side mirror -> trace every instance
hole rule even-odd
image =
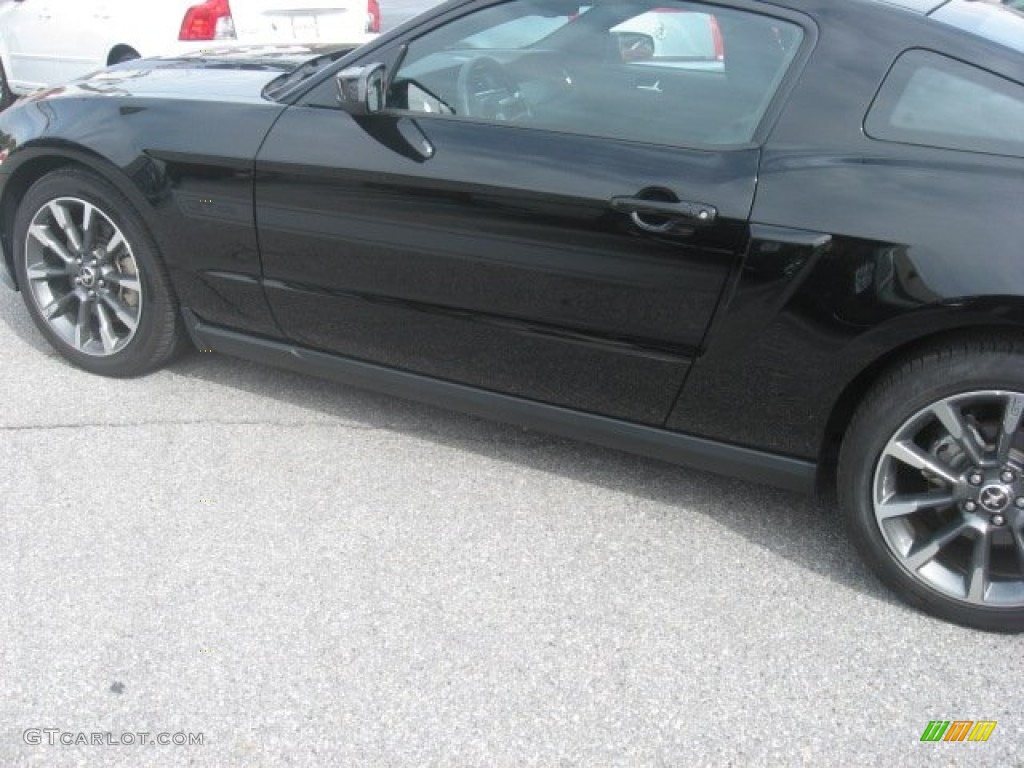
[[[386,80],[386,69],[382,63],[372,63],[365,65],[346,68],[336,75],[336,81],[339,102],[344,110],[350,114],[357,116],[377,113],[383,109]]]

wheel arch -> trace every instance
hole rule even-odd
[[[113,46],[108,53],[106,60],[106,65],[110,66],[125,60],[124,57],[135,58],[140,58],[141,54],[136,46],[120,43]]]
[[[895,368],[904,362],[933,348],[981,337],[1014,337],[1024,340],[1024,298],[1008,297],[999,302],[1000,319],[969,317],[967,322],[957,313],[949,319],[949,325],[939,329],[905,338],[873,359],[850,379],[835,401],[826,422],[818,458],[817,489],[821,492],[828,492],[835,487],[839,450],[848,426],[861,402],[875,384]]]
[[[113,185],[132,202],[149,227],[152,234],[160,247],[160,230],[152,216],[152,204],[135,184],[114,165],[104,158],[82,148],[61,147],[57,148],[26,147],[20,154],[19,161],[11,171],[0,198],[0,238],[9,272],[14,280],[13,249],[13,226],[18,204],[30,187],[43,176],[62,168],[77,167],[94,173]],[[13,162],[16,156],[7,161]]]

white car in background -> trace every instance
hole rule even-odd
[[[380,11],[378,0],[0,0],[0,108],[19,95],[76,78],[102,67],[140,57],[174,54],[222,46],[309,43],[363,43],[380,30]]]
[[[625,62],[724,72],[725,67],[725,52],[723,39],[716,17],[712,14],[669,8],[659,8],[636,16],[610,30],[618,39],[620,54]]]

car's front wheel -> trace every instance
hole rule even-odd
[[[54,348],[73,363],[92,372],[112,376],[133,376],[148,372],[167,362],[181,347],[184,335],[171,286],[154,241],[137,210],[116,188],[96,175],[80,169],[62,169],[44,176],[29,189],[18,209],[14,229],[14,264],[22,294],[33,320]]]
[[[940,617],[979,629],[1024,632],[1024,343],[1009,337],[937,347],[899,366],[874,387],[854,416],[841,449],[838,495],[855,543],[876,574],[906,601]]]

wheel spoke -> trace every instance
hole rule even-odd
[[[1022,577],[1024,577],[1024,528],[1020,527],[1016,527],[1010,530],[1013,537],[1018,565],[1021,572]]]
[[[120,273],[112,273],[104,277],[107,281],[116,285],[123,289],[132,291],[138,293],[141,289],[141,285],[137,275],[133,275]]]
[[[67,250],[64,245],[54,238],[48,227],[43,225],[35,225],[30,228],[29,234],[69,265],[74,263],[75,259]]]
[[[107,258],[111,258],[118,249],[126,245],[126,244],[120,232],[115,230],[113,235],[106,245],[105,248]]]
[[[130,331],[134,331],[137,325],[137,318],[130,308],[113,295],[109,294],[102,294],[102,300],[115,314],[118,320]]]
[[[95,228],[94,207],[87,203],[83,203],[83,219],[82,223],[83,235],[82,253],[87,253],[92,250],[95,238]]]
[[[69,277],[67,269],[51,267],[44,264],[37,264],[26,269],[29,281],[46,281],[54,279],[61,279]]]
[[[58,224],[65,234],[68,243],[77,253],[82,253],[82,240],[81,235],[75,225],[70,214],[65,207],[58,202],[54,201],[49,204],[49,207],[54,219]]]
[[[910,496],[894,496],[883,502],[876,504],[876,517],[880,520],[909,515],[922,510],[945,506],[952,504],[953,500],[952,494],[947,493],[941,494],[929,494]]]
[[[985,592],[987,586],[991,547],[991,537],[988,531],[979,534],[975,539],[971,558],[970,569],[967,575],[967,600],[979,603],[984,602]]]
[[[941,401],[933,406],[931,410],[974,465],[981,465],[983,461],[983,449],[975,439],[973,434],[963,419],[960,410],[952,406],[949,401]]]
[[[961,536],[970,526],[968,522],[962,519],[957,519],[938,531],[926,541],[911,550],[905,559],[906,566],[915,572],[932,560],[947,546]]]
[[[996,456],[998,464],[1006,464],[1015,437],[1020,425],[1021,417],[1024,412],[1024,396],[1016,394],[1009,394],[1007,398],[997,440]]]
[[[958,479],[954,472],[935,457],[927,453],[911,441],[906,440],[888,444],[886,448],[886,454],[917,469],[928,472],[943,480],[950,485],[956,485]]]
[[[74,330],[74,341],[75,347],[81,351],[91,337],[90,318],[90,304],[88,300],[80,298],[79,307]]]
[[[51,321],[64,315],[71,307],[76,296],[74,293],[67,293],[41,309],[46,320]]]
[[[106,308],[101,303],[95,303],[95,310],[99,324],[100,338],[105,352],[109,354],[114,351],[118,340],[108,313]]]

